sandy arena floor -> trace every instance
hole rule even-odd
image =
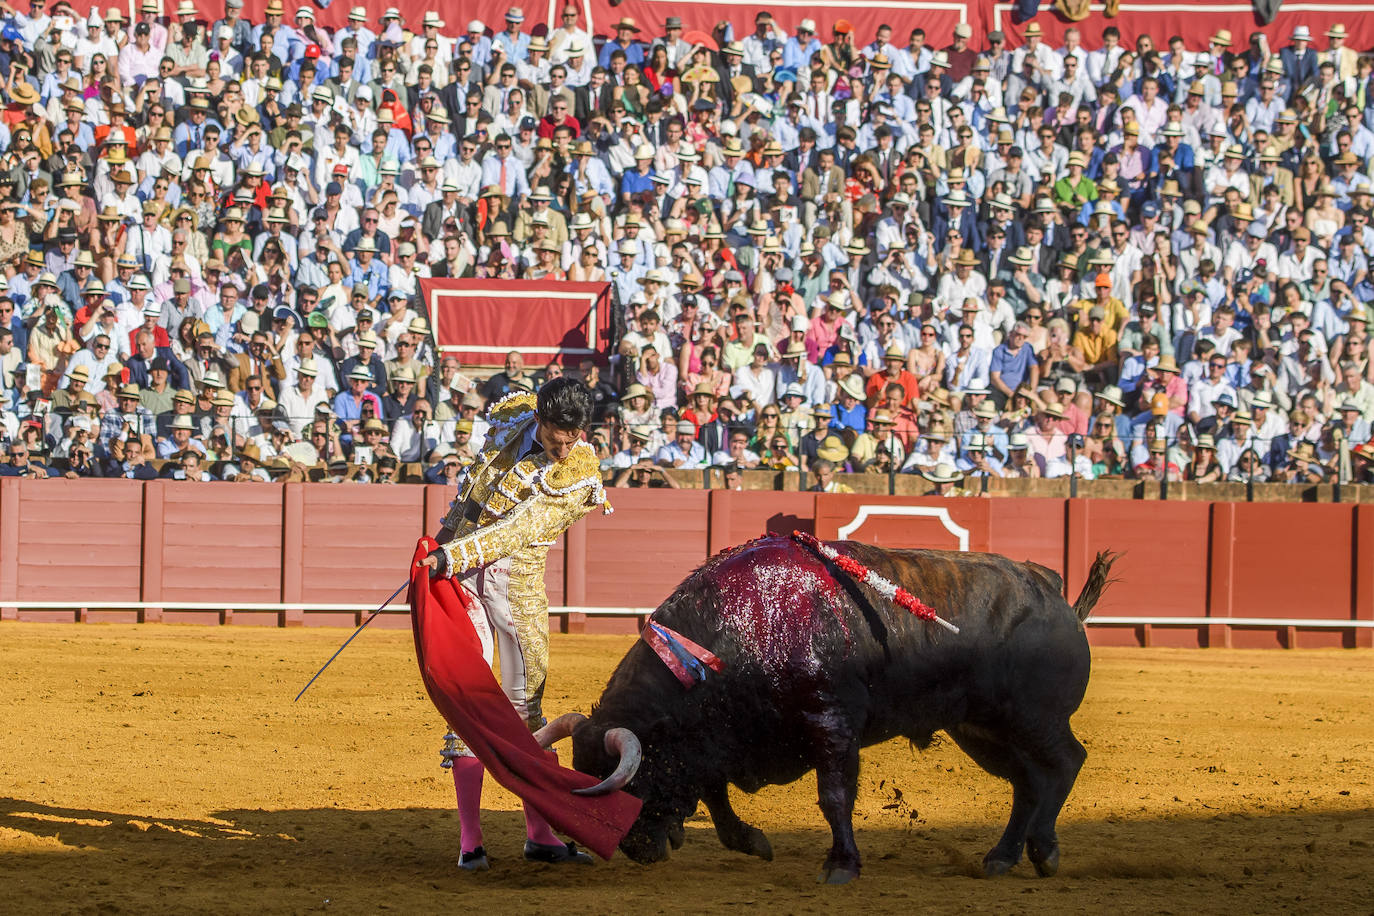
[[[493,912],[597,913],[719,910],[753,905],[780,912],[899,911],[1032,912],[1369,912],[1374,838],[1374,656],[1357,652],[1098,651],[1088,698],[1074,723],[1090,757],[1059,824],[1064,866],[1058,878],[1039,881],[1026,863],[998,882],[974,878],[977,862],[1001,833],[1010,793],[946,742],[921,755],[897,742],[866,750],[856,822],[866,866],[861,881],[839,889],[813,883],[829,842],[810,780],[736,799],[740,814],[769,833],[777,858],[769,864],[722,850],[702,810],[670,863],[645,868],[622,859],[578,870],[526,865],[518,856],[523,829],[513,798],[488,782],[487,845],[500,859],[488,875],[461,875],[455,868],[458,834],[451,782],[439,767],[440,727],[418,679],[409,632],[377,631],[362,635],[296,707],[290,699],[347,634],[338,630],[291,631],[196,627],[4,624],[0,629],[0,688],[4,691],[0,760],[0,912],[396,910],[423,915],[471,905]],[[618,637],[555,636],[548,713],[587,708],[629,641]]]

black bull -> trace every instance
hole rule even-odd
[[[1114,556],[1099,555],[1074,606],[1065,603],[1060,576],[1043,567],[986,554],[886,550],[847,541],[831,545],[907,589],[961,629],[956,635],[893,605],[789,537],[764,538],[713,558],[686,579],[653,618],[716,653],[727,668],[687,691],[643,640],[634,645],[619,664],[589,719],[571,714],[548,726],[550,740],[572,731],[576,769],[620,783],[644,802],[640,816],[620,847],[638,862],[659,861],[683,840],[683,821],[704,800],[725,847],[769,859],[772,847],[761,831],[738,818],[728,801],[729,784],[751,792],[817,771],[819,805],[834,835],[821,879],[839,883],[857,876],[861,865],[852,825],[861,747],[901,736],[923,749],[941,729],[985,770],[1012,783],[1014,799],[1004,835],[983,860],[986,874],[998,875],[1018,864],[1024,849],[1042,877],[1055,873],[1059,860],[1055,823],[1086,755],[1069,725],[1089,683],[1090,657],[1083,623],[1106,586]],[[628,729],[643,755],[638,768],[617,765]]]

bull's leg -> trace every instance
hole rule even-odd
[[[1013,789],[1013,801],[1010,817],[1001,839],[983,858],[984,875],[992,877],[1004,874],[1016,865],[1021,859],[1030,825],[1038,803],[1037,775],[1021,753],[1006,740],[981,727],[964,724],[947,729],[957,744],[980,766],[991,774],[1010,781]]]
[[[860,858],[853,832],[852,814],[856,796],[860,753],[859,741],[838,716],[822,714],[816,717],[811,730],[818,755],[817,774],[819,805],[832,830],[833,844],[818,880],[823,883],[843,884],[859,876]]]
[[[722,781],[708,786],[703,792],[702,798],[713,820],[719,840],[725,848],[771,861],[773,857],[771,845],[762,831],[739,818],[730,803],[727,783]]]
[[[1086,757],[1085,749],[1072,733],[1066,721],[1062,730],[1042,741],[1023,742],[1027,753],[1040,764],[1043,784],[1035,811],[1031,818],[1027,840],[1027,854],[1041,877],[1050,877],[1058,871],[1060,856],[1056,833],[1057,818]]]

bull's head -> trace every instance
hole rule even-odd
[[[634,861],[645,865],[668,858],[670,842],[674,849],[682,844],[684,819],[695,810],[696,799],[677,805],[663,788],[677,784],[676,774],[655,773],[655,768],[664,762],[659,755],[646,755],[636,734],[628,728],[606,726],[577,713],[567,713],[551,722],[534,735],[542,747],[549,747],[565,737],[573,737],[573,767],[579,771],[602,779],[597,785],[575,791],[579,794],[596,795],[624,789],[642,801],[641,814],[619,845],[623,853]]]

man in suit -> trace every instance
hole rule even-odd
[[[585,127],[594,113],[609,114],[613,100],[614,84],[607,79],[607,72],[600,66],[593,68],[589,82],[575,91],[573,116]]]
[[[869,153],[882,177],[885,185],[891,185],[894,176],[901,161],[901,156],[895,145],[890,127],[885,124],[878,127],[874,134],[876,145]]]
[[[803,220],[808,227],[814,223],[818,212],[831,204],[839,203],[844,200],[845,173],[835,163],[835,153],[833,149],[822,149],[816,155],[816,163],[802,172],[800,196],[803,201]]]
[[[1257,206],[1262,202],[1264,189],[1271,184],[1278,188],[1281,203],[1288,207],[1294,206],[1296,198],[1294,176],[1290,170],[1279,165],[1280,154],[1276,147],[1268,146],[1260,152],[1258,170],[1250,177],[1251,193],[1247,198],[1253,206]]]
[[[285,376],[285,370],[280,358],[268,349],[268,334],[259,330],[252,333],[248,352],[229,355],[230,369],[228,379],[228,387],[235,393],[243,391],[250,379],[257,379],[262,382],[265,391],[270,393],[275,399]]]
[[[759,81],[753,65],[743,63],[743,46],[738,42],[730,42],[721,51],[721,63],[715,67],[721,78],[717,87],[728,111],[733,106],[736,92],[736,87],[733,81],[736,77],[747,77],[751,86],[746,91],[755,92],[759,91]]]
[[[798,134],[798,145],[783,155],[783,167],[792,177],[799,188],[803,175],[807,170],[815,168],[819,162],[819,153],[816,145],[817,137],[815,130],[809,125],[801,128]]]
[[[353,57],[347,55],[345,50],[345,56],[340,57],[338,61],[338,75],[328,79],[325,83],[333,93],[333,98],[344,98],[350,108],[353,104],[356,98],[358,88],[362,85],[354,76],[355,65]]]
[[[1009,258],[1015,250],[1008,245],[1006,229],[997,225],[990,225],[987,233],[985,250],[979,257],[980,272],[986,277],[998,277],[1007,266]]]
[[[1288,99],[1291,101],[1300,89],[1317,76],[1319,64],[1317,53],[1311,48],[1311,35],[1307,26],[1296,26],[1290,37],[1292,44],[1280,50],[1279,56],[1290,87]]]
[[[1346,28],[1343,23],[1335,23],[1325,33],[1329,40],[1328,50],[1319,54],[1320,60],[1325,61],[1329,60],[1335,65],[1338,78],[1343,79],[1354,77],[1357,73],[1358,60],[1359,56],[1356,51],[1346,45],[1348,34]]]
[[[439,90],[439,100],[456,125],[459,118],[467,115],[466,100],[475,93],[480,101],[482,87],[474,81],[461,78],[471,74],[471,66],[464,60],[460,58],[454,61],[454,67],[467,66],[469,69],[461,73],[453,72],[451,81]],[[470,126],[466,132],[472,131]]]
[[[445,225],[450,219],[457,221],[461,227],[466,221],[468,211],[459,200],[460,190],[457,184],[450,180],[446,180],[441,187],[441,194],[440,198],[428,204],[422,214],[421,227],[422,234],[427,240],[442,237]]]

